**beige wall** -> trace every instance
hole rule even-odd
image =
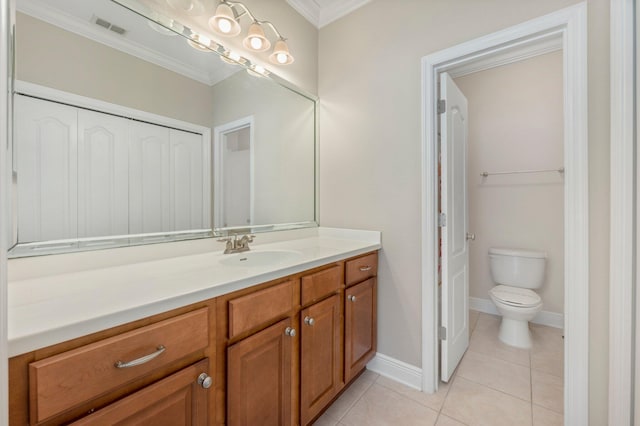
[[[522,248],[547,252],[546,277],[543,287],[537,291],[542,297],[544,311],[564,313],[564,299],[563,176],[556,173],[497,175],[484,178],[479,175],[484,171],[493,172],[516,170],[556,169],[563,166],[563,69],[562,52],[558,51],[522,61],[457,78],[455,82],[468,100],[468,174],[469,230],[476,234],[476,240],[470,244],[470,274],[469,293],[471,297],[489,299],[488,291],[495,285],[491,278],[487,253],[490,247]]]
[[[212,123],[213,128],[250,116],[254,118],[254,207],[253,224],[258,225],[313,221],[315,217],[315,141],[314,137],[315,117],[314,102],[272,82],[242,71],[213,86],[213,101],[214,113]]]
[[[117,50],[18,12],[16,26],[16,73],[17,79],[96,99],[201,125],[208,126],[213,113],[209,86]]]
[[[460,1],[430,0],[402,2],[402,7],[395,7],[389,1],[375,0],[355,12],[321,29],[319,43],[319,73],[318,92],[321,100],[320,123],[320,220],[322,225],[375,229],[383,231],[383,249],[381,253],[379,277],[379,352],[417,366],[421,365],[421,276],[420,221],[421,91],[421,58],[429,54],[576,3],[576,0],[542,0],[533,2],[521,0]],[[608,358],[606,348],[608,344],[609,152],[609,2],[605,0],[588,1],[589,146],[590,186],[590,324],[590,424],[603,425],[607,423]]]

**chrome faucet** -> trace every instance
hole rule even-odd
[[[254,235],[244,235],[238,239],[238,234],[234,234],[225,238],[218,239],[219,242],[226,242],[224,254],[239,253],[244,252],[250,250],[249,243],[251,243],[255,237]]]

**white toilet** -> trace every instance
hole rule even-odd
[[[528,324],[542,308],[542,298],[533,290],[540,288],[544,281],[546,258],[546,253],[519,249],[489,248],[489,254],[491,275],[493,280],[497,285],[489,291],[489,295],[496,306],[502,318],[499,335],[500,340],[506,344],[521,348],[531,348],[531,338]]]

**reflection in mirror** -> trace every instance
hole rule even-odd
[[[215,204],[218,209],[215,226],[219,228],[238,227],[247,227],[254,223],[253,218],[253,166],[253,117],[248,117],[223,126],[219,126],[215,128],[217,152],[215,167],[219,174],[220,178],[216,180],[218,184],[215,191],[216,195]]]
[[[315,100],[295,90],[272,74],[270,78],[245,71],[245,66],[217,59],[225,47],[215,44],[218,54],[202,47],[203,40],[216,41],[215,34],[193,33],[187,24],[154,11],[134,0],[17,0],[16,67],[13,160],[17,198],[17,244],[11,252],[13,257],[204,237],[244,230],[253,232],[316,225],[315,168]],[[250,125],[233,128],[233,124],[251,117]],[[226,52],[251,67],[251,63]],[[159,0],[146,4],[164,4]]]

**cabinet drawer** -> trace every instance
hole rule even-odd
[[[294,288],[296,282],[291,280],[229,301],[229,338],[231,339],[242,333],[285,315],[291,311],[296,304],[294,300],[295,293]]]
[[[341,265],[336,265],[328,269],[309,275],[303,277],[301,283],[301,294],[302,304],[305,305],[330,294],[338,290],[342,283],[342,269]]]
[[[377,275],[378,256],[376,252],[365,256],[350,260],[346,262],[346,274],[345,281],[347,286],[357,283],[369,278]]]
[[[66,352],[29,364],[31,420],[37,422],[42,421],[65,410],[104,394],[197,351],[207,348],[209,344],[208,309],[204,308]],[[141,360],[137,365],[117,367],[118,362],[127,363],[133,360]],[[156,357],[146,356],[157,353]]]

